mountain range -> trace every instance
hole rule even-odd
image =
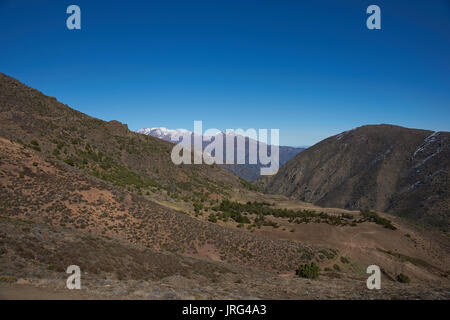
[[[232,134],[234,143],[233,144],[234,164],[221,164],[221,166],[230,172],[240,177],[249,181],[253,181],[259,177],[261,167],[265,167],[267,166],[260,163],[259,156],[256,164],[249,164],[249,145],[253,144],[257,145],[256,151],[259,151],[259,147],[264,145],[269,154],[272,146],[268,146],[262,142],[257,141],[248,137],[244,137],[240,135],[232,133],[219,132],[213,136],[204,136],[204,140],[201,147],[204,149],[215,139],[222,138],[224,148],[223,155],[223,159],[226,159],[227,150],[226,145],[226,137]],[[187,141],[183,141],[183,143],[189,146],[194,146],[194,133],[184,129],[168,129],[164,127],[156,127],[152,128],[145,128],[135,131],[139,133],[152,136],[160,139],[174,143],[177,143],[181,141],[181,137],[184,133],[190,135],[190,139]],[[292,147],[288,146],[279,146],[279,166],[282,166],[305,148]],[[239,151],[245,154],[245,164],[237,164],[237,155]],[[245,144],[241,145],[237,143],[238,139],[243,139]]]

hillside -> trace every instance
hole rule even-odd
[[[169,197],[190,197],[190,199],[232,192],[233,188],[237,191],[244,188],[237,177],[215,165],[184,165],[176,166],[169,160],[173,144],[148,136],[138,134],[128,130],[127,125],[116,121],[107,122],[90,117],[59,102],[55,98],[46,96],[40,92],[24,85],[10,77],[0,74],[0,136],[18,142],[27,148],[37,150],[45,155],[65,162],[89,174],[120,186],[126,186],[136,191],[163,194]]]
[[[34,220],[105,234],[156,248],[184,253],[197,254],[208,248],[206,255],[218,255],[218,260],[223,259],[245,264],[253,262],[261,268],[294,268],[293,255],[304,249],[303,244],[276,242],[237,232],[195,219],[154,201],[164,194],[170,199],[184,198],[186,203],[200,206],[207,199],[212,204],[225,195],[245,192],[237,178],[218,166],[196,165],[176,166],[172,164],[169,153],[172,144],[132,132],[118,122],[105,122],[80,113],[2,74],[0,81],[0,146],[2,151],[1,164],[1,207],[3,215],[30,218]],[[250,259],[244,253],[250,249],[255,252],[269,250]],[[285,258],[275,257],[285,254]]]
[[[322,206],[355,209],[369,208],[381,211],[385,211],[448,231],[450,214],[450,133],[411,129],[390,125],[371,125],[357,128],[326,139],[300,153],[279,170],[275,176],[257,182],[270,193],[280,193],[298,199],[314,203]]]

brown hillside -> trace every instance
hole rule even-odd
[[[450,133],[411,129],[390,125],[371,125],[357,128],[326,139],[302,152],[280,169],[275,176],[258,182],[270,193],[279,193],[323,206],[353,209],[369,208],[389,212],[446,230],[449,230],[450,196]]]
[[[215,165],[186,165],[176,166],[171,162],[170,155],[173,145],[156,138],[135,133],[129,130],[126,125],[116,121],[106,122],[86,115],[58,102],[55,98],[46,96],[40,92],[27,86],[12,78],[0,73],[0,136],[12,140],[68,163],[90,174],[119,185],[137,189],[162,190],[166,192],[186,195],[214,193],[241,187],[238,178]]]
[[[296,242],[276,241],[226,228],[194,218],[156,203],[152,199],[163,193],[171,198],[184,198],[199,204],[206,197],[210,201],[233,192],[244,193],[239,179],[218,166],[196,165],[174,166],[169,158],[172,144],[155,138],[131,132],[117,121],[105,122],[80,113],[32,89],[9,77],[2,75],[0,81],[0,153],[0,204],[1,216],[20,217],[58,226],[80,229],[121,239],[160,250],[182,253],[266,269],[293,270],[299,262],[304,261],[301,254],[304,250],[312,258],[315,253],[315,248]]]

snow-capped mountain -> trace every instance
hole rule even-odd
[[[143,128],[136,131],[138,133],[148,135],[159,138],[160,139],[171,142],[176,142],[180,140],[175,137],[181,137],[181,135],[186,133],[190,133],[192,134],[193,133],[189,131],[184,129],[170,129],[163,127],[155,127],[153,128]]]
[[[212,139],[217,139],[220,135],[224,140],[223,144],[224,152],[223,159],[226,159],[226,148],[225,137],[234,136],[234,150],[235,160],[237,154],[242,150],[245,154],[245,164],[223,164],[222,166],[229,171],[243,178],[251,181],[259,177],[261,167],[264,167],[259,162],[256,164],[249,164],[249,145],[255,144],[257,148],[264,147],[264,144],[253,139],[232,133],[218,132],[213,136],[209,136],[210,139],[203,139],[202,149],[203,149],[211,143]],[[145,128],[135,131],[139,133],[152,136],[160,139],[174,143],[179,142],[183,135],[189,135],[190,139],[183,138],[183,144],[192,146],[196,134],[190,131],[183,129],[170,129],[163,127],[155,127],[151,128]],[[279,165],[281,166],[291,159],[301,151],[305,149],[286,146],[279,146]],[[245,149],[243,150],[237,149],[241,146],[236,142],[240,138],[244,138],[245,144],[243,145]],[[267,146],[267,150],[271,151],[271,146]]]

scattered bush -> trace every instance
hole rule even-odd
[[[320,267],[313,262],[310,264],[304,264],[300,265],[298,269],[296,271],[296,275],[303,278],[315,279],[318,278],[320,270]]]

